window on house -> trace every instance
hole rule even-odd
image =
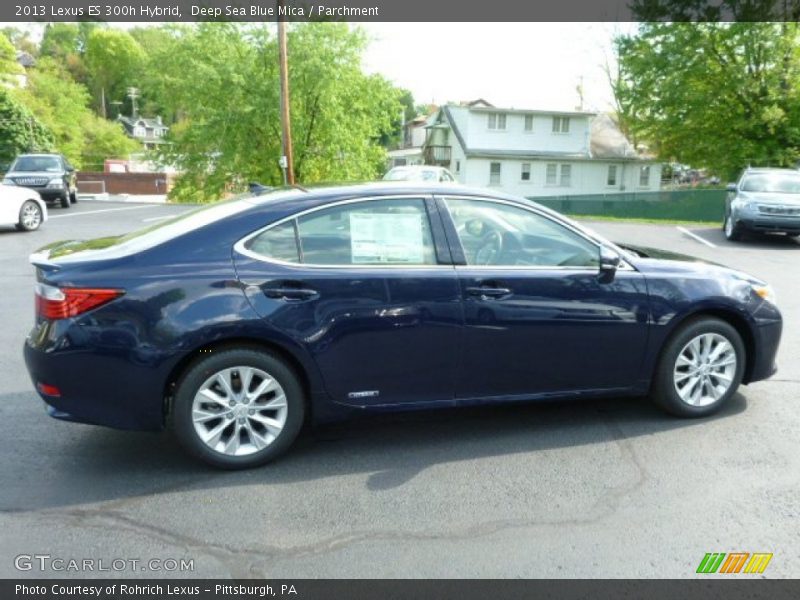
[[[533,115],[529,114],[526,114],[524,118],[524,130],[527,132],[531,132],[533,129]]]
[[[557,164],[547,164],[546,169],[546,185],[557,185]]]
[[[460,160],[456,160],[455,165],[455,172],[460,174],[461,166]]]
[[[522,163],[521,168],[521,181],[531,181],[531,163]]]
[[[489,185],[499,185],[501,182],[501,162],[491,162],[490,165],[490,172]]]
[[[571,184],[571,165],[565,164],[561,165],[560,186],[565,187],[569,187]]]
[[[489,113],[487,117],[488,129],[495,130],[504,130],[506,127],[506,114],[502,113]]]
[[[639,183],[641,187],[645,187],[649,186],[650,182],[650,165],[640,167],[640,178]]]
[[[607,182],[607,186],[615,186],[617,183],[617,165],[608,165]]]
[[[569,117],[553,117],[552,128],[553,133],[569,133],[570,119]]]

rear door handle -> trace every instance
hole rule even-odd
[[[466,290],[467,294],[474,296],[478,296],[482,298],[496,298],[511,295],[512,293],[511,289],[502,287],[497,287],[481,286],[479,287],[467,287]]]
[[[314,290],[306,288],[277,287],[275,288],[264,288],[263,292],[267,297],[284,300],[306,300],[314,298],[318,296],[318,292]]]

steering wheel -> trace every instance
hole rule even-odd
[[[492,265],[500,255],[503,249],[503,238],[501,233],[497,231],[490,231],[483,239],[475,253],[474,264],[479,265]]]

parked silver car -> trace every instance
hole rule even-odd
[[[739,241],[747,231],[763,233],[779,233],[794,237],[800,236],[800,172],[792,169],[762,168],[748,168],[742,175],[737,183],[729,184],[724,217],[723,230],[728,240]]]

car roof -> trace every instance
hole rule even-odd
[[[56,156],[54,157],[58,157],[62,156],[58,153],[24,153],[26,154],[21,154],[17,156],[20,157],[51,157]]]
[[[334,200],[342,198],[365,198],[375,196],[410,195],[450,195],[473,196],[503,199],[525,204],[526,200],[520,197],[489,189],[466,186],[457,183],[441,182],[391,181],[380,181],[367,183],[332,185],[327,185],[287,188],[277,188],[269,192],[254,195],[247,200],[254,205],[292,203],[301,198],[313,197],[320,200]]]
[[[744,174],[772,173],[800,173],[797,169],[787,168],[760,167],[759,167],[757,168],[749,168],[745,169]]]

